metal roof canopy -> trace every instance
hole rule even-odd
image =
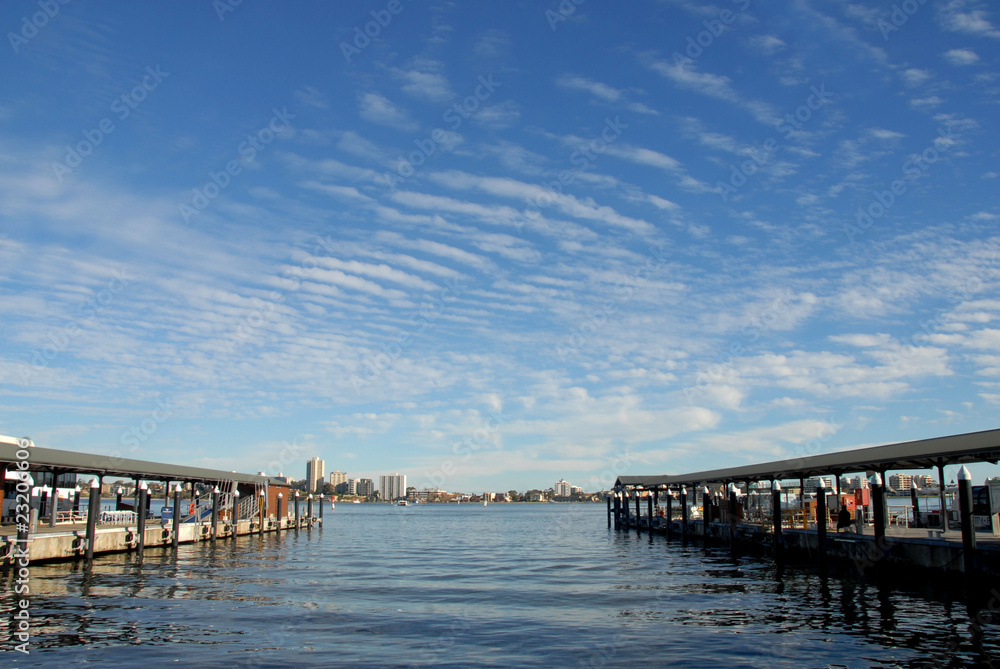
[[[854,472],[911,469],[929,469],[937,466],[981,462],[997,463],[1000,459],[1000,429],[941,437],[790,459],[759,464],[678,475],[618,476],[615,487],[678,487],[684,485],[806,478],[826,474],[841,474]]]
[[[239,483],[258,484],[280,483],[271,477],[179,465],[175,465],[123,458],[111,455],[93,454],[37,447],[28,447],[30,471],[58,469],[67,473],[90,474],[105,476],[117,476],[157,481],[218,481],[231,480]],[[5,443],[0,443],[0,462],[13,464],[19,460],[16,456],[19,447]]]

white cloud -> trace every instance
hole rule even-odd
[[[944,55],[945,59],[950,63],[958,66],[971,65],[979,61],[979,57],[976,53],[969,49],[954,49],[947,51]]]
[[[420,126],[410,117],[406,111],[398,107],[385,97],[376,93],[366,93],[361,96],[359,114],[364,120],[375,124],[388,126],[402,131],[411,132],[417,130]]]
[[[996,39],[1000,39],[1000,31],[990,22],[984,9],[980,8],[982,5],[974,0],[970,1],[964,0],[952,0],[942,3],[939,8],[939,17],[942,27],[949,31]]]

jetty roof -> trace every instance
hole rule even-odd
[[[927,469],[938,466],[983,462],[997,463],[1000,459],[1000,429],[984,431],[891,444],[735,467],[675,475],[619,476],[615,487],[675,487],[708,483],[719,483],[806,478],[813,476],[857,472],[911,469]]]
[[[95,454],[36,447],[26,447],[31,471],[45,471],[58,470],[62,472],[128,478],[139,478],[143,480],[187,482],[196,481],[234,481],[238,483],[288,485],[267,475],[258,475],[180,465],[176,465],[125,458],[110,454]],[[16,454],[19,449],[17,445],[0,442],[0,463],[11,464],[18,461]]]

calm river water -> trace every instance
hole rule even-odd
[[[940,667],[985,666],[1000,655],[1000,627],[980,613],[977,625],[956,590],[928,579],[887,589],[848,575],[823,579],[802,569],[777,570],[768,560],[730,557],[725,550],[708,551],[659,538],[607,530],[603,505],[556,504],[387,506],[342,504],[327,513],[325,528],[180,547],[177,553],[151,549],[141,564],[131,555],[98,558],[91,569],[69,564],[30,568],[31,655],[11,651],[13,575],[0,573],[0,637],[3,666],[28,667],[126,666],[311,667],[641,667]]]

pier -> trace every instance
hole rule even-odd
[[[964,465],[958,473],[958,510],[948,508],[944,466],[987,462],[995,465],[1000,459],[1000,430],[985,431],[679,475],[619,476],[607,501],[607,522],[617,530],[647,532],[714,545],[768,553],[779,559],[797,559],[824,567],[836,563],[852,564],[860,572],[911,569],[1000,577],[1000,496],[986,485],[986,509],[974,503],[971,477]],[[888,471],[934,469],[938,476],[938,510],[930,510],[914,490],[905,511],[893,513],[887,502],[886,478]],[[846,473],[863,475],[866,486],[844,491],[840,480]],[[796,491],[794,501],[789,501],[789,487]],[[815,488],[810,500],[809,479]],[[826,476],[837,482],[829,486]]]
[[[247,474],[36,447],[27,440],[10,440],[16,443],[0,443],[0,465],[3,469],[4,510],[0,518],[0,567],[48,561],[90,559],[101,554],[175,547],[183,543],[232,540],[239,536],[313,528],[323,523],[324,496],[302,495],[282,480],[260,474]],[[126,502],[119,488],[113,506],[102,508],[103,479],[133,478],[137,494]],[[151,493],[146,482],[161,483],[164,508],[159,517],[150,514]],[[76,484],[77,474],[94,477],[82,486]]]

